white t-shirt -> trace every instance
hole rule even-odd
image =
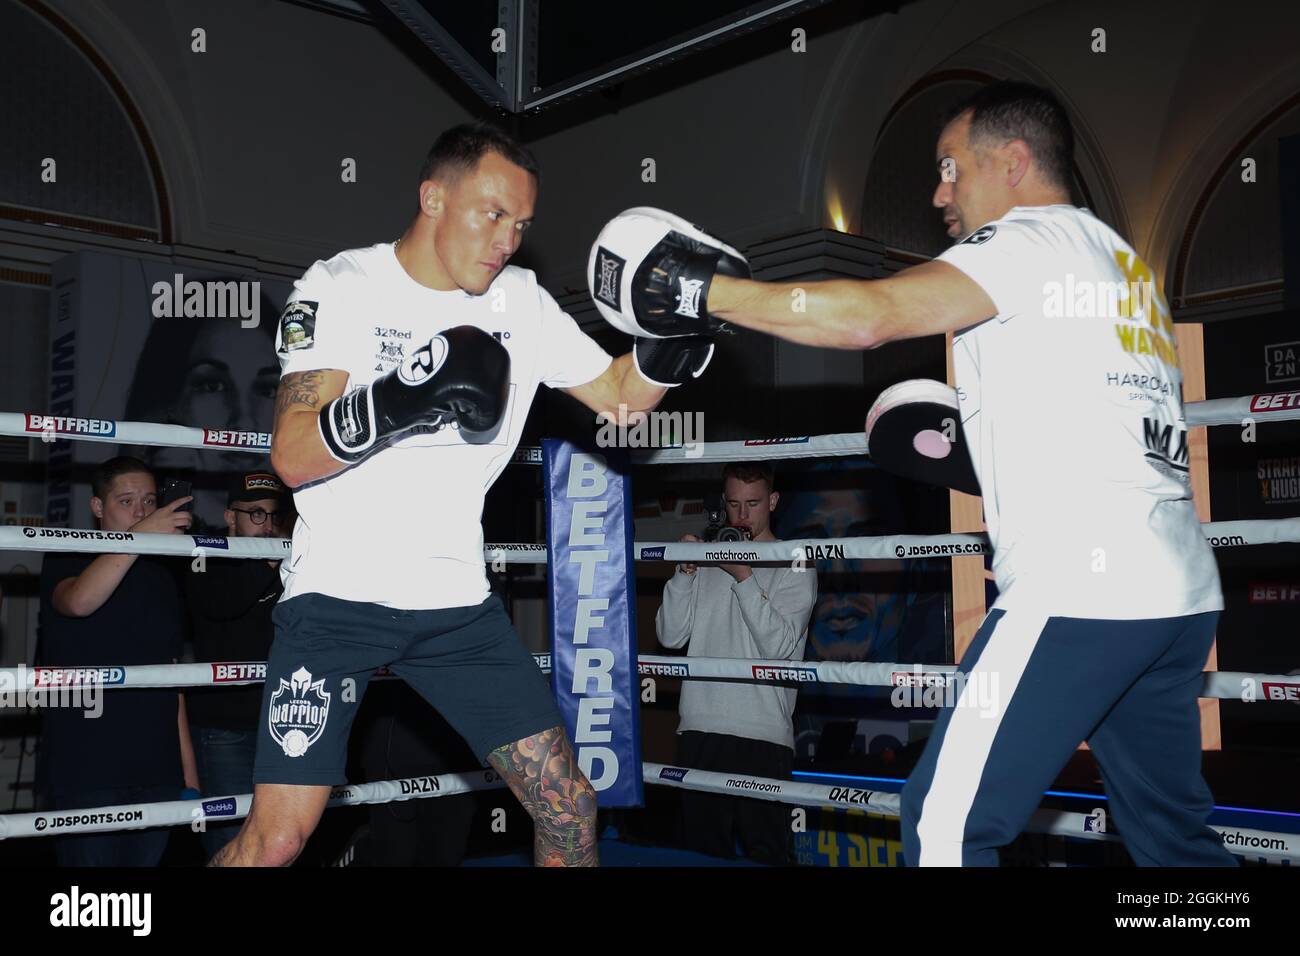
[[[283,566],[284,600],[309,592],[404,609],[432,609],[476,605],[488,597],[481,519],[485,493],[505,467],[518,443],[538,384],[560,389],[584,384],[602,375],[612,360],[557,304],[531,271],[507,265],[484,295],[428,289],[411,278],[400,264],[391,243],[342,252],[326,262],[317,261],[297,283],[280,321],[276,345],[283,375],[318,369],[337,369],[349,373],[348,389],[374,381],[446,328],[468,324],[492,333],[508,350],[511,362],[509,402],[500,427],[488,441],[470,444],[454,426],[408,433],[355,465],[293,492],[299,518],[294,530],[291,557]]]
[[[1001,219],[985,225],[938,257],[963,271],[984,289],[999,310],[994,318],[958,332],[954,339],[954,366],[964,431],[981,485],[985,518],[994,550],[993,568],[1003,603],[1044,598],[1052,613],[1063,616],[1126,619],[1178,616],[1224,608],[1217,567],[1191,500],[1187,430],[1182,403],[1182,381],[1170,312],[1146,265],[1117,233],[1083,208],[1054,205],[1013,208]]]

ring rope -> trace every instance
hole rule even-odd
[[[943,688],[959,685],[955,665],[930,665],[853,661],[804,661],[639,655],[637,666],[639,676],[696,679],[737,679],[756,683],[795,684],[813,683],[900,688]],[[0,667],[0,709],[5,696],[39,692],[70,695],[79,688],[112,689],[177,689],[212,686],[246,686],[265,682],[266,662],[207,662],[174,664]],[[1268,685],[1300,688],[1300,677],[1290,675],[1218,671],[1204,671],[1201,698],[1283,702],[1286,696],[1270,696]],[[531,655],[541,671],[549,673],[552,655],[543,653]],[[389,679],[397,676],[384,669],[375,672],[374,679]]]
[[[634,543],[641,561],[877,559],[988,553],[985,535],[927,535],[909,535],[726,545],[673,542]],[[647,656],[639,659],[638,672],[645,676],[730,677],[760,682],[812,682],[906,687],[906,682],[945,687],[956,667],[846,662],[796,662]],[[0,435],[176,447],[269,453],[271,437],[269,433],[20,413],[0,413]],[[31,550],[32,539],[43,538],[41,550],[196,556],[214,551],[231,558],[281,558],[290,547],[289,540],[188,536],[192,546],[173,535],[70,529],[0,528],[0,550]],[[229,798],[128,805],[72,811],[0,815],[0,839],[45,835],[46,818],[103,816],[107,819],[59,827],[59,834],[101,832],[191,823],[213,806],[215,820],[246,817],[252,794]],[[850,803],[897,817],[899,795],[644,764],[642,773],[648,783],[773,800],[797,795],[810,805],[841,807]],[[859,432],[828,435],[700,443],[691,447],[662,448],[634,453],[634,460],[648,464],[866,455],[866,440]],[[332,789],[327,806],[378,803],[504,787],[493,770],[470,773],[346,785]],[[143,665],[107,668],[118,680],[98,686],[167,687],[262,683],[266,667],[261,661],[234,664]],[[1300,392],[1280,392],[1190,403],[1185,407],[1187,427],[1300,419]],[[1213,548],[1300,541],[1300,520],[1207,522],[1201,525]],[[1215,826],[1226,843],[1248,847],[1260,857],[1287,863],[1300,858],[1300,848],[1291,848],[1285,834]],[[1039,809],[1026,830],[1089,839],[1116,839],[1114,835],[1093,831],[1085,814]],[[1242,690],[1250,681],[1292,684],[1290,676],[1207,671],[1202,696],[1244,700]],[[37,683],[44,672],[101,674],[106,668],[20,668],[0,668],[0,677],[31,690],[61,689],[69,685]],[[485,547],[485,560],[544,565],[548,559],[544,544],[493,544]],[[260,666],[262,677],[219,679],[217,667]],[[541,449],[522,446],[511,455],[514,463],[541,464]],[[545,670],[551,655],[533,655]]]
[[[217,823],[247,817],[253,797],[252,793],[190,800],[118,805],[92,808],[0,814],[0,839],[109,832],[191,824],[201,818]],[[428,796],[451,796],[463,793],[503,788],[505,783],[494,770],[480,769],[460,773],[341,785],[332,788],[327,807],[379,804]]]
[[[25,412],[0,412],[0,436],[39,438],[46,441],[71,440],[184,448],[232,450],[264,455],[270,452],[271,433],[141,422],[120,421]],[[768,458],[811,458],[858,455],[868,452],[864,435],[856,433],[699,443],[687,448],[662,448],[634,453],[633,458],[640,463],[659,464],[683,461],[706,463]],[[1184,408],[1187,427],[1295,420],[1300,419],[1300,391],[1262,393],[1188,403]],[[541,448],[526,446],[517,448],[511,458],[513,463],[542,464]]]
[[[684,562],[769,561],[814,563],[820,560],[870,560],[991,554],[986,534],[961,533],[926,535],[896,535],[782,540],[775,542],[746,541],[719,543],[633,541],[634,554],[639,561]],[[149,554],[166,556],[283,559],[290,549],[290,539],[253,538],[78,529],[23,527],[0,527],[0,550]],[[1300,542],[1300,517],[1204,522],[1200,526],[1212,548],[1222,548]],[[533,543],[491,543],[484,546],[484,563],[547,564],[547,545]]]
[[[892,817],[900,817],[900,794],[826,785],[679,768],[659,764],[643,763],[643,775],[646,782],[680,788],[735,796],[739,795],[795,805],[815,805],[834,808],[858,808]],[[1300,861],[1300,838],[1293,834],[1211,825],[1224,838],[1225,846],[1250,847],[1251,854],[1279,862]],[[1098,840],[1119,840],[1120,835],[1093,830],[1087,821],[1097,819],[1089,814],[1040,808],[1034,814],[1025,831],[1069,837]]]
[[[0,815],[0,839],[112,832],[161,826],[191,825],[200,819],[217,823],[247,817],[253,798],[252,793],[190,800]],[[695,791],[747,797],[791,805],[863,810],[894,818],[900,817],[901,795],[841,786],[721,773],[643,762],[642,771],[644,783]],[[504,788],[506,783],[491,769],[334,786],[326,807],[362,805],[447,796]],[[1293,834],[1211,825],[1229,847],[1250,848],[1250,855],[1281,863],[1300,861],[1300,843]],[[1115,841],[1120,836],[1095,829],[1096,815],[1041,808],[1034,813],[1025,831],[1082,839]]]

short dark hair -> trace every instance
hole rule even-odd
[[[1045,178],[1068,191],[1072,185],[1073,130],[1068,116],[1058,99],[1049,90],[1023,82],[999,81],[985,87],[949,108],[942,116],[942,127],[946,126],[966,112],[971,111],[970,142],[994,140],[999,144],[1015,139],[1025,140]]]
[[[760,461],[730,462],[724,466],[722,473],[722,480],[724,484],[729,478],[735,478],[746,483],[766,481],[769,493],[774,490],[774,469],[770,464]]]
[[[437,139],[429,151],[420,170],[419,184],[444,174],[455,178],[474,169],[485,153],[494,152],[528,172],[536,179],[540,179],[537,161],[531,151],[505,132],[487,122],[480,121],[455,126],[443,132]]]
[[[106,498],[115,479],[125,474],[141,473],[153,476],[150,468],[140,459],[128,456],[119,456],[107,460],[96,466],[92,473],[91,482],[93,495],[101,500]]]

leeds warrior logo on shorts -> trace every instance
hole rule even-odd
[[[314,340],[314,329],[319,302],[300,300],[288,303],[282,314],[280,322],[280,353],[286,353],[299,349],[312,347]]]
[[[327,720],[331,694],[323,690],[325,679],[314,681],[310,672],[301,667],[291,675],[291,680],[279,679],[279,686],[272,697],[269,710],[269,729],[273,738],[282,748],[286,756],[301,757],[322,734]]]
[[[620,302],[621,274],[626,261],[602,247],[598,247],[594,269],[593,284],[596,298],[617,310],[621,309]]]

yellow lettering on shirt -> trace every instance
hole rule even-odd
[[[1121,348],[1126,352],[1154,356],[1162,363],[1173,368],[1179,368],[1174,328],[1169,308],[1154,279],[1152,271],[1139,256],[1117,249],[1114,254],[1117,266],[1126,279],[1128,295],[1120,298],[1117,304],[1120,317],[1149,323],[1150,329],[1122,324],[1115,325]]]
[[[1143,328],[1117,322],[1115,328],[1121,349],[1129,354],[1153,355],[1162,363],[1171,368],[1181,368],[1176,348],[1157,333],[1153,333]]]
[[[1131,326],[1122,324],[1116,324],[1115,328],[1119,338],[1122,349],[1126,352],[1130,353],[1134,352],[1135,346],[1135,328]]]
[[[1121,316],[1133,319],[1139,311],[1149,313],[1144,316],[1151,325],[1172,337],[1174,330],[1170,312],[1151,270],[1139,256],[1116,249],[1114,254],[1117,265],[1127,281],[1131,293],[1119,303]]]

